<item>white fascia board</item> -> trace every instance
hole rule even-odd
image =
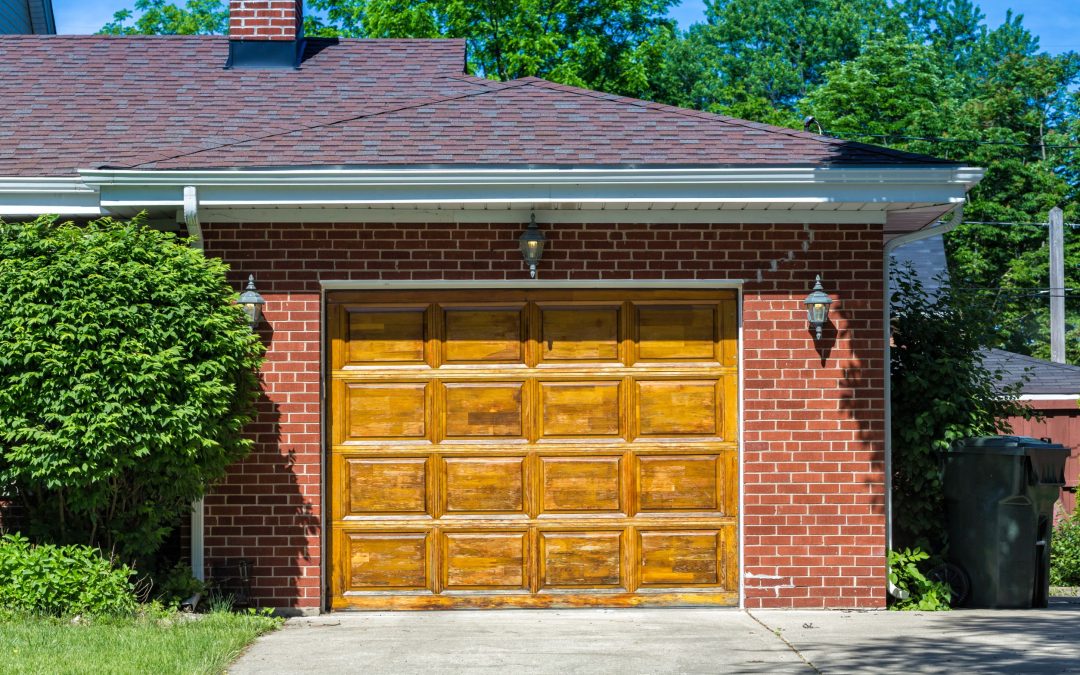
[[[1018,400],[1023,401],[1075,401],[1080,400],[1080,394],[1026,394],[1018,396]]]
[[[812,207],[817,204],[914,202],[961,203],[967,189],[981,178],[980,169],[930,166],[916,167],[698,169],[694,168],[646,169],[324,169],[240,171],[167,171],[89,170],[80,172],[85,182],[101,190],[101,205],[105,208],[157,207],[180,206],[184,186],[198,187],[201,208],[326,207],[501,203],[509,204],[586,203],[700,203],[704,204],[784,202]]]
[[[102,212],[99,201],[98,190],[84,183],[81,178],[27,177],[0,177],[0,218],[10,219],[23,217],[30,218],[46,214],[54,214],[62,216],[100,216]]]

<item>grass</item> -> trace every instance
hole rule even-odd
[[[101,618],[73,621],[46,617],[0,616],[0,673],[46,673],[62,675],[88,673],[221,673],[256,637],[279,626],[281,620],[263,616],[218,612],[192,617],[171,612],[149,611],[137,617],[123,618]]]

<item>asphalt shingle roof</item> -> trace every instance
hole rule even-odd
[[[500,84],[466,75],[464,40],[309,40],[304,62],[299,70],[225,70],[226,37],[2,36],[0,44],[0,176],[62,176],[84,167],[166,169],[366,165],[673,165],[744,166],[949,164],[938,159],[560,85],[532,77]]]
[[[1030,378],[1022,388],[1022,394],[1051,394],[1074,395],[1080,394],[1080,366],[1055,363],[1050,361],[997,349],[988,349],[984,352],[984,365],[991,371],[998,370],[1002,371],[1004,384],[1012,384],[1023,381],[1026,372]]]

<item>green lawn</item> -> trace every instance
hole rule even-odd
[[[54,674],[97,673],[220,673],[258,636],[279,626],[280,620],[259,616],[232,614],[220,612],[189,619],[172,613],[123,619],[98,618],[85,623],[73,624],[69,621],[49,618],[15,618],[0,616],[0,673],[47,673]]]

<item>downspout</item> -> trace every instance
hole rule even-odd
[[[190,524],[191,534],[191,564],[193,577],[200,581],[205,581],[204,500],[200,498],[192,503]],[[203,252],[204,248],[203,234],[199,218],[197,189],[193,186],[188,186],[183,188],[183,201],[182,214],[189,236],[189,245],[193,248]],[[200,599],[197,594],[183,603],[191,605],[193,609]]]
[[[963,221],[964,201],[949,211],[953,217],[939,225],[903,235],[887,242],[884,248],[884,305],[883,309],[884,323],[884,385],[885,393],[884,424],[885,430],[884,445],[885,497],[886,531],[886,551],[891,550],[893,545],[892,490],[893,463],[892,458],[892,410],[891,387],[891,319],[890,260],[892,252],[900,246],[950,232]],[[893,585],[886,579],[890,593],[895,594]]]

